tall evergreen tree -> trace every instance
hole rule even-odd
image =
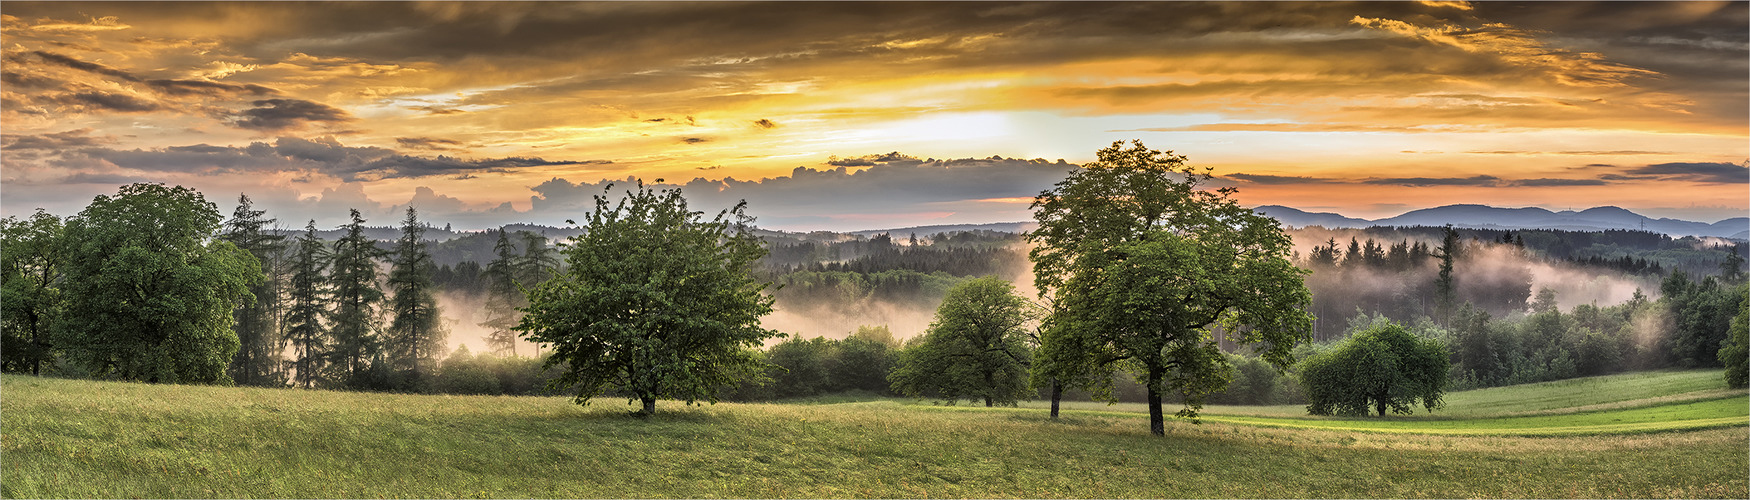
[[[1454,280],[1454,264],[1460,251],[1461,243],[1457,234],[1451,225],[1446,225],[1444,232],[1444,237],[1437,256],[1440,260],[1438,276],[1436,280],[1436,315],[1443,324],[1450,324],[1450,319],[1457,306],[1457,292]]]
[[[392,320],[385,340],[390,364],[405,376],[405,388],[420,388],[435,367],[437,356],[443,349],[447,334],[441,323],[441,316],[434,297],[431,276],[434,266],[425,242],[421,239],[426,229],[418,220],[416,210],[409,206],[401,228],[401,236],[393,252],[392,267],[388,280],[393,296],[391,307]]]
[[[252,254],[259,262],[263,279],[249,288],[255,301],[242,304],[233,312],[234,326],[240,345],[236,356],[231,362],[228,372],[236,384],[266,386],[283,385],[285,381],[282,353],[286,344],[280,333],[280,293],[282,273],[278,270],[279,254],[285,247],[284,236],[267,233],[263,229],[276,221],[264,218],[265,210],[254,210],[248,195],[240,195],[237,206],[231,219],[226,222],[221,237],[239,248]]]
[[[378,283],[377,261],[387,255],[364,234],[364,220],[358,210],[350,210],[351,222],[341,227],[343,234],[333,245],[329,280],[332,287],[334,306],[330,330],[334,344],[330,360],[337,379],[347,386],[358,388],[366,386],[371,362],[378,353],[380,342],[377,329],[380,323],[378,308],[385,296]]]
[[[323,319],[328,313],[326,308],[330,301],[330,294],[323,273],[330,255],[328,250],[316,236],[315,222],[311,219],[304,234],[294,241],[287,295],[288,306],[284,321],[285,337],[295,350],[292,365],[294,372],[294,384],[310,388],[323,380],[322,374],[331,344]]]
[[[501,226],[494,249],[495,258],[486,267],[484,273],[487,280],[487,297],[484,309],[486,320],[478,325],[489,329],[485,341],[493,353],[500,355],[516,356],[515,344],[518,337],[514,329],[521,319],[520,308],[527,306],[526,297],[518,287],[516,267],[518,256],[515,245],[510,240],[506,231]]]

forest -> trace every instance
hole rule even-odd
[[[241,197],[229,218],[190,189],[135,184],[67,219],[42,212],[0,221],[4,239],[5,371],[113,379],[455,394],[564,394],[551,383],[562,369],[544,362],[549,352],[514,331],[531,287],[566,268],[557,250],[577,230],[521,225],[476,232],[451,232],[443,242],[422,236],[433,229],[411,208],[399,227],[370,227],[355,211],[350,223],[332,229],[274,230],[275,221]],[[1745,244],[1633,231],[1500,230],[1429,227],[1384,227],[1338,231],[1315,226],[1290,230],[1295,265],[1307,271],[1313,341],[1294,348],[1294,359],[1308,359],[1373,326],[1392,322],[1449,346],[1451,388],[1489,387],[1655,368],[1722,366],[1717,353],[1733,316],[1746,309]],[[724,401],[768,401],[841,395],[904,396],[893,375],[920,348],[950,290],[984,275],[1014,284],[1016,297],[1035,309],[1046,307],[1033,290],[1025,235],[987,231],[863,236],[757,230],[765,252],[751,270],[777,304],[771,322],[785,335],[755,353],[766,368],[718,389]],[[1275,370],[1254,351],[1219,338],[1230,375],[1208,400],[1220,404],[1305,403],[1295,368]],[[1109,394],[1118,401],[1143,401],[1145,388],[1132,377],[1116,377],[1110,387],[1067,388],[1068,400]],[[118,285],[141,273],[182,273],[154,291]],[[130,361],[125,350],[160,349],[153,363]],[[1041,316],[1034,314],[1017,326],[1038,340]],[[154,225],[108,213],[153,211]],[[1023,399],[1046,398],[1048,387],[1027,387]],[[923,391],[924,397],[960,399],[952,394]],[[181,272],[164,258],[194,264]],[[106,256],[105,248],[139,249]]]

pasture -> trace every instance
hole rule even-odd
[[[1170,420],[1166,438],[1149,437],[1143,416],[1122,406],[1076,404],[1057,422],[1037,408],[946,407],[910,401],[882,400],[832,404],[724,404],[693,406],[664,401],[652,419],[633,418],[623,400],[600,400],[579,408],[567,398],[434,396],[98,382],[9,375],[0,378],[0,495],[12,497],[1614,497],[1747,497],[1750,408],[1742,392],[1725,391],[1716,371],[1633,374],[1451,394],[1446,412],[1384,419],[1318,419],[1298,417],[1279,408],[1211,408],[1202,424]]]

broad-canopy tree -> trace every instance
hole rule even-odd
[[[718,389],[734,384],[737,374],[759,371],[755,348],[780,333],[760,327],[760,318],[772,311],[773,299],[761,292],[769,285],[754,279],[751,266],[767,252],[749,227],[753,219],[745,214],[745,201],[706,220],[701,212],[691,211],[678,189],[654,190],[640,185],[612,204],[607,193],[595,197],[595,209],[587,215],[583,233],[570,241],[563,251],[568,268],[530,290],[528,308],[517,329],[530,341],[553,346],[545,365],[564,367],[553,387],[576,387],[575,400],[582,405],[610,388],[643,404],[643,415],[653,414],[658,398],[715,401]]]
[[[63,289],[66,309],[59,343],[71,362],[97,377],[162,383],[231,383],[226,370],[240,344],[232,328],[234,307],[252,300],[250,286],[263,280],[260,265],[252,255],[227,241],[215,239],[222,219],[216,207],[193,189],[141,183],[124,186],[115,197],[97,196],[87,208],[66,222],[67,262]]]
[[[226,221],[221,237],[254,256],[260,264],[264,279],[249,287],[254,299],[234,310],[235,328],[240,344],[236,357],[231,363],[230,374],[235,382],[242,385],[283,386],[285,382],[285,371],[281,360],[286,344],[280,333],[280,300],[281,274],[276,265],[279,254],[285,247],[284,237],[264,230],[276,220],[264,218],[265,210],[255,210],[248,195],[240,195],[231,219]]]
[[[1717,353],[1718,358],[1725,366],[1725,377],[1729,387],[1739,389],[1750,386],[1750,309],[1741,309],[1731,321],[1727,339]]]
[[[61,308],[61,276],[64,263],[63,243],[64,223],[60,218],[39,209],[30,218],[21,220],[16,217],[0,218],[0,329],[4,339],[0,348],[0,360],[5,371],[27,371],[38,375],[43,365],[54,360],[51,340]]]
[[[1450,366],[1447,348],[1440,340],[1419,337],[1399,325],[1387,322],[1357,333],[1330,350],[1313,356],[1302,362],[1300,374],[1303,389],[1309,401],[1308,412],[1315,415],[1365,416],[1371,410],[1375,410],[1383,417],[1388,409],[1396,413],[1409,414],[1418,402],[1430,411],[1441,406]]]
[[[436,359],[444,348],[447,332],[441,322],[442,318],[434,296],[434,287],[431,276],[435,266],[422,238],[426,228],[418,219],[416,209],[410,206],[406,211],[399,238],[393,251],[388,284],[393,295],[390,301],[391,320],[384,341],[390,364],[402,374],[404,388],[423,388],[426,377],[436,372]]]
[[[1087,164],[1035,198],[1032,207],[1040,227],[1026,236],[1036,246],[1031,252],[1039,294],[1053,305],[1047,328],[1043,329],[1038,365],[1041,375],[1071,382],[1095,381],[1094,394],[1106,394],[1119,363],[1130,365],[1148,390],[1151,433],[1164,436],[1163,395],[1169,389],[1185,398],[1179,416],[1195,418],[1205,396],[1224,387],[1231,370],[1213,335],[1224,334],[1235,343],[1250,345],[1265,360],[1280,369],[1292,363],[1292,347],[1311,338],[1310,294],[1304,284],[1305,271],[1288,260],[1293,245],[1277,221],[1244,208],[1233,199],[1234,188],[1200,189],[1212,177],[1210,168],[1193,168],[1182,156],[1150,150],[1137,141],[1128,146],[1120,141],[1098,152],[1098,160]]]
[[[1029,393],[1027,376],[1031,353],[1027,345],[1026,301],[1015,294],[1011,284],[992,275],[962,282],[949,290],[921,342],[903,351],[897,367],[889,376],[895,391],[913,397],[933,397],[952,402],[962,399],[982,399],[987,407],[996,404],[1012,404]]]

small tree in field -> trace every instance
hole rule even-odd
[[[1026,344],[1025,301],[1014,294],[1013,286],[993,275],[960,283],[948,291],[921,343],[904,351],[898,366],[889,377],[895,391],[912,397],[933,396],[952,402],[963,398],[982,399],[987,407],[997,403],[1011,404],[1028,393],[1027,372],[1031,354]]]
[[[1387,323],[1362,331],[1331,350],[1303,361],[1301,372],[1302,386],[1309,400],[1308,412],[1315,415],[1364,416],[1372,409],[1383,417],[1387,410],[1406,415],[1418,401],[1429,411],[1441,406],[1449,368],[1448,351],[1439,340],[1419,338],[1399,325]]]
[[[1263,359],[1280,369],[1292,362],[1291,348],[1311,337],[1312,316],[1304,310],[1312,299],[1302,279],[1307,272],[1290,264],[1291,241],[1276,221],[1240,206],[1233,198],[1234,188],[1198,189],[1212,177],[1209,170],[1189,167],[1182,156],[1151,150],[1137,142],[1127,148],[1122,142],[1097,152],[1098,160],[1070,173],[1068,178],[1036,197],[1032,207],[1040,227],[1026,236],[1036,246],[1030,253],[1040,293],[1051,305],[1035,361],[1035,379],[1092,386],[1096,394],[1110,394],[1111,378],[1122,362],[1137,373],[1148,390],[1151,433],[1164,436],[1163,393],[1171,391],[1183,396],[1186,405],[1178,415],[1195,418],[1205,395],[1225,387],[1231,370],[1214,337],[1219,332],[1239,344],[1253,344]]]
[[[679,190],[653,190],[640,186],[613,205],[605,194],[595,197],[596,208],[586,216],[585,233],[573,239],[562,251],[569,268],[530,290],[528,308],[517,329],[529,340],[553,346],[546,366],[564,366],[553,387],[576,387],[575,400],[582,405],[611,386],[631,400],[642,401],[644,415],[653,414],[658,398],[715,401],[718,388],[733,385],[737,374],[752,372],[759,362],[754,348],[780,333],[760,327],[759,318],[772,311],[773,299],[762,292],[768,284],[754,280],[750,267],[767,252],[750,230],[752,219],[744,214],[745,201],[707,221],[702,213],[689,210]]]

